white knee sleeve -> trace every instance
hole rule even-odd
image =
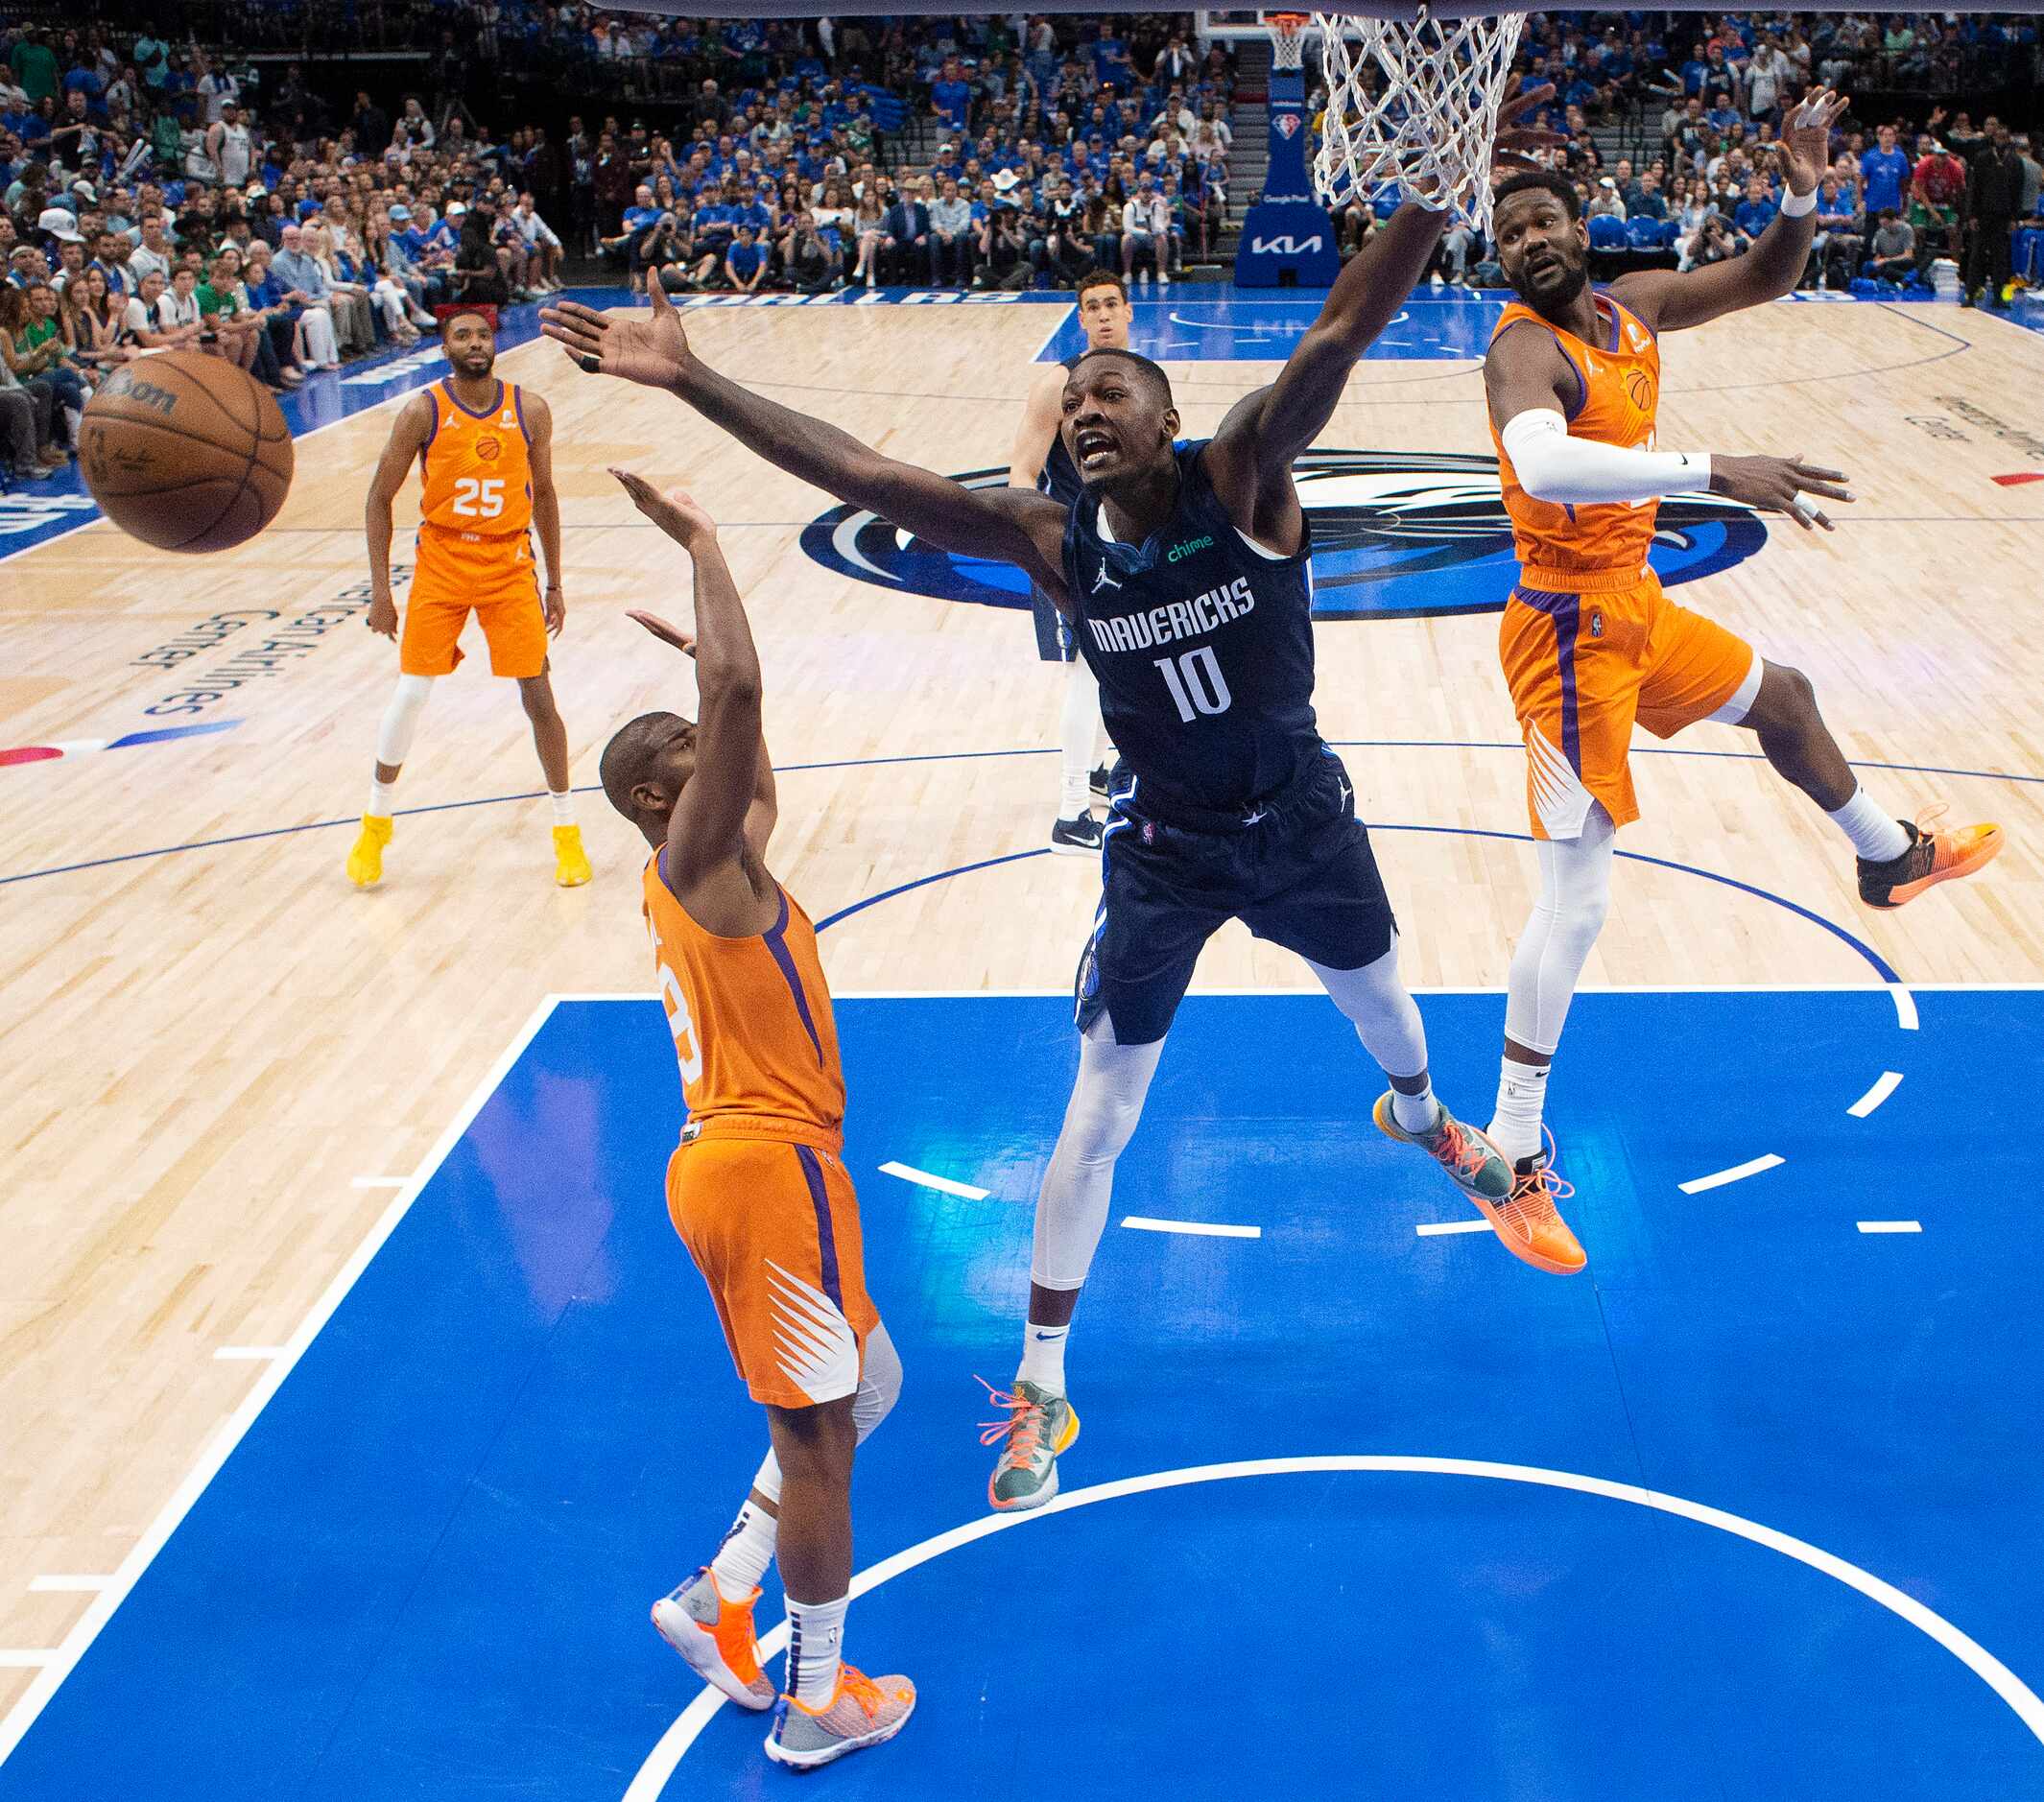
[[[1035,1284],[1059,1291],[1082,1288],[1107,1217],[1115,1162],[1135,1128],[1163,1046],[1162,1039],[1132,1047],[1116,1044],[1105,1014],[1081,1040],[1079,1073],[1060,1134],[1043,1180],[1036,1207],[1032,1274]]]
[[[852,1403],[857,1440],[862,1444],[898,1400],[902,1379],[902,1366],[884,1323],[876,1325],[867,1338],[860,1383]]]
[[[380,726],[376,752],[378,763],[393,768],[402,765],[408,757],[435,678],[426,676],[401,675]]]
[[[1388,1075],[1400,1078],[1414,1077],[1426,1070],[1428,1058],[1423,1026],[1416,1006],[1398,972],[1398,946],[1395,935],[1390,949],[1374,962],[1351,970],[1338,970],[1307,961],[1340,1010],[1351,1021],[1365,1049]]]
[[[1551,1057],[1557,1048],[1576,986],[1606,916],[1617,831],[1602,806],[1592,805],[1581,835],[1574,840],[1538,842],[1542,888],[1511,961],[1506,1020],[1507,1036],[1532,1051]]]

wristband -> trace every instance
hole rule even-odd
[[[1790,218],[1799,218],[1812,213],[1816,208],[1818,198],[1818,189],[1814,187],[1808,194],[1800,195],[1790,193],[1784,199],[1779,209],[1782,216]]]

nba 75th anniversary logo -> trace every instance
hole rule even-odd
[[[1517,572],[1494,457],[1386,451],[1318,450],[1297,460],[1294,476],[1312,525],[1315,613],[1322,619],[1399,618],[1501,611]],[[1012,565],[943,552],[865,510],[841,505],[805,527],[800,542],[807,555],[826,567],[880,585],[932,597],[1000,606],[1027,606],[1028,581]],[[1651,562],[1669,587],[1724,570],[1753,554],[1765,540],[1765,527],[1755,510],[1725,497],[1698,493],[1662,501]],[[1006,486],[1005,468],[964,472],[956,479],[975,488]]]

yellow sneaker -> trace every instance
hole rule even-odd
[[[365,815],[362,823],[362,831],[346,859],[345,873],[352,884],[361,889],[378,886],[382,878],[382,851],[392,838],[393,822],[392,818]]]
[[[560,887],[570,888],[586,884],[592,879],[593,870],[582,845],[578,825],[553,827],[553,838],[557,860],[556,880]]]

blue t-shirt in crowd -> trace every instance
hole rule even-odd
[[[1870,216],[1888,208],[1899,210],[1902,204],[1903,184],[1911,178],[1912,165],[1909,156],[1898,148],[1886,152],[1875,148],[1865,153],[1861,159],[1861,169],[1865,189],[1866,210]]]
[[[756,243],[733,243],[727,253],[727,260],[731,270],[739,280],[748,282],[765,260],[765,250]]]
[[[625,209],[622,218],[625,228],[631,232],[636,232],[654,225],[660,216],[660,209],[654,207],[633,206]]]
[[[1778,209],[1772,199],[1758,201],[1749,199],[1741,202],[1734,212],[1734,225],[1749,237],[1756,237],[1771,225]]]
[[[933,105],[939,115],[954,129],[963,129],[966,122],[971,93],[970,85],[963,82],[938,81],[932,87]]]

